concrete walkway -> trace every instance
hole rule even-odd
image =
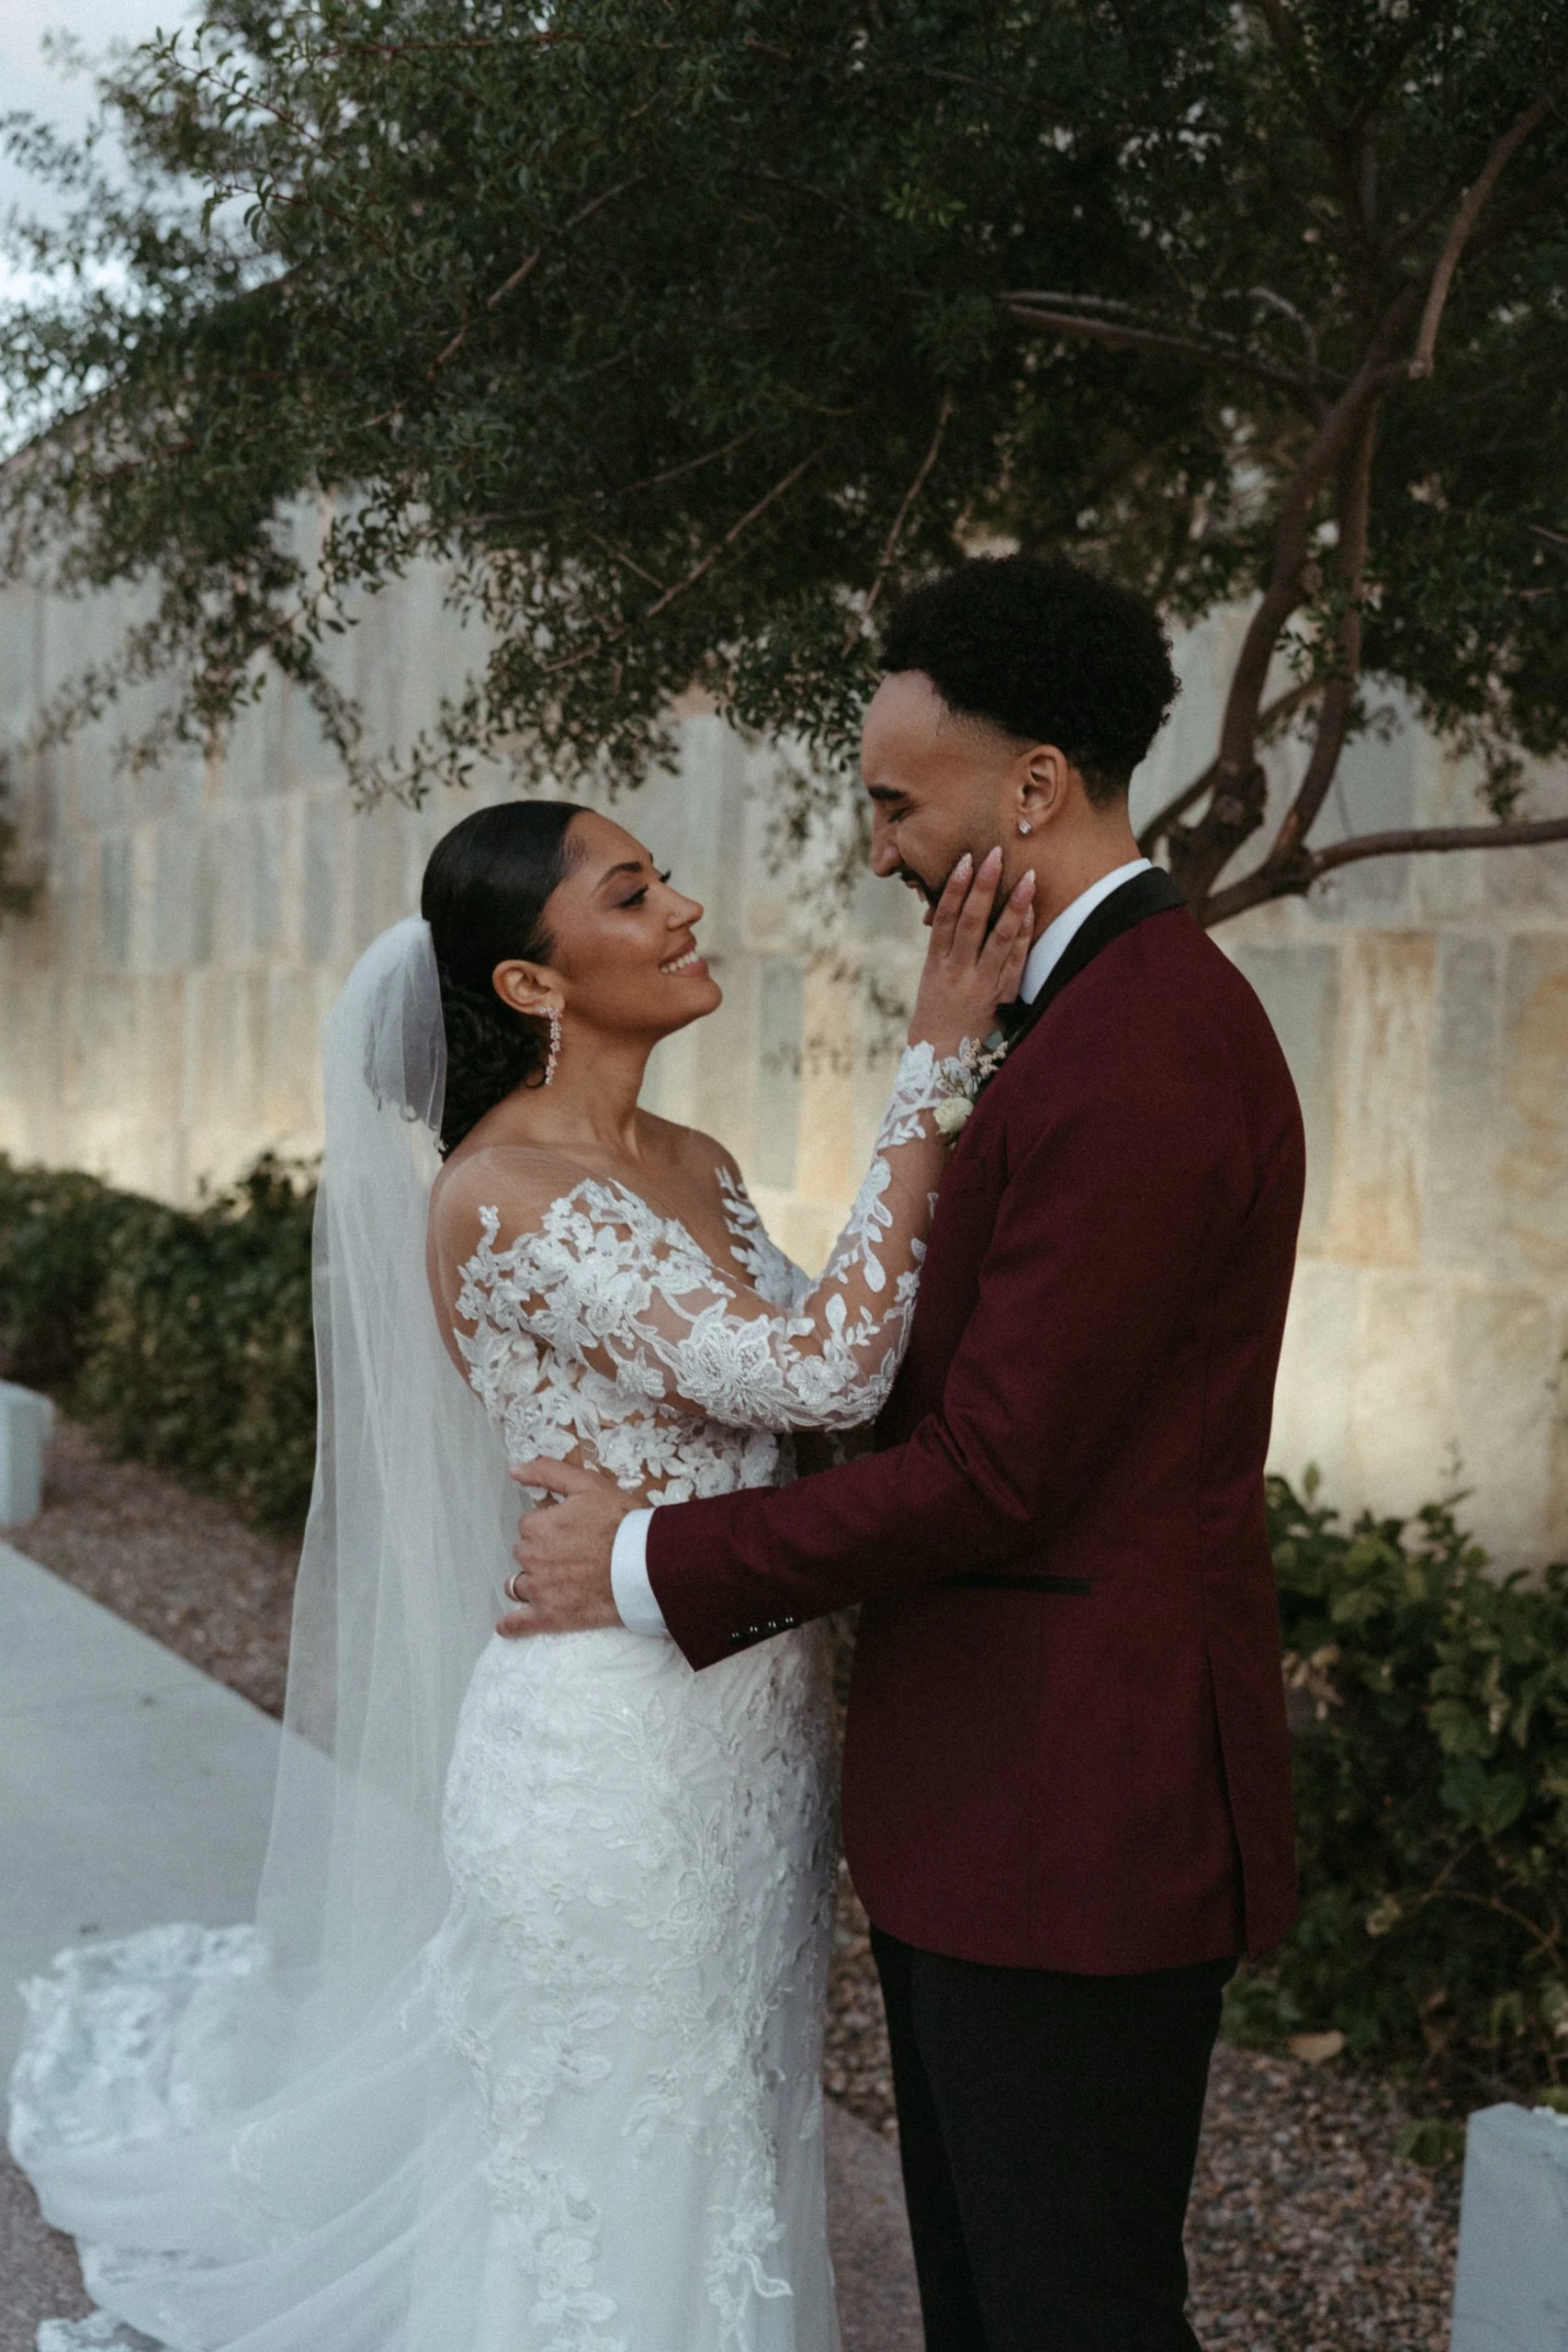
[[[223,1924],[250,1916],[265,1847],[279,1728],[273,1719],[0,1542],[0,2075],[9,2071],[24,2017],[17,1980],[42,1970],[62,1946],[179,1918]],[[829,2103],[831,2224],[847,2352],[919,2352],[921,2341],[895,2152],[863,2124]],[[24,2181],[0,2163],[0,2352],[31,2352],[38,2320],[83,2310],[69,2246],[41,2225]]]
[[[24,2017],[17,1980],[44,1970],[66,1943],[115,1936],[166,1920],[193,1919],[222,1924],[250,1917],[265,1849],[279,1732],[275,1721],[13,1549],[0,1544],[0,2071],[9,2074]]]

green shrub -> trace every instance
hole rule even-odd
[[[104,1286],[112,1264],[138,1252],[149,1225],[164,1214],[153,1202],[115,1191],[81,1172],[15,1168],[0,1156],[0,1372],[7,1378],[65,1396],[92,1348]]]
[[[1337,2026],[1352,2052],[1416,2060],[1456,2080],[1558,2082],[1568,2075],[1568,1564],[1550,1566],[1539,1581],[1488,1574],[1487,1556],[1459,1526],[1457,1496],[1425,1508],[1409,1521],[1363,1515],[1348,1531],[1318,1502],[1312,1476],[1301,1496],[1280,1479],[1269,1482],[1270,1532],[1280,1584],[1287,1676],[1305,1720],[1294,1746],[1303,1905],[1299,1927],[1266,1970],[1247,1972],[1235,1989],[1231,2026],[1246,2039]]]
[[[300,1524],[309,1498],[315,1449],[315,1388],[310,1292],[311,1190],[300,1173],[265,1157],[239,1184],[191,1212],[175,1210],[69,1171],[17,1170],[0,1159],[0,1370],[54,1393],[66,1408],[99,1428],[118,1451],[174,1470],[231,1498],[251,1517],[282,1527]]]

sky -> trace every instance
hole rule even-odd
[[[73,133],[84,128],[93,107],[89,77],[62,80],[50,66],[41,48],[45,35],[61,31],[73,37],[96,56],[117,42],[132,43],[180,22],[189,11],[181,0],[0,0],[0,112],[27,111]],[[17,207],[25,210],[44,209],[48,196],[0,155],[0,217]]]

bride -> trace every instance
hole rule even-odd
[[[727,1152],[637,1106],[649,1051],[721,1001],[694,934],[700,913],[618,824],[567,803],[512,802],[472,814],[440,842],[425,872],[423,918],[394,925],[360,959],[325,1031],[326,1148],[316,1236],[321,1445],[297,1603],[274,1827],[254,1928],[172,1927],[66,1952],[28,1991],[31,2024],[12,2083],[11,2143],[52,2223],[76,2235],[95,2316],[40,2329],[39,2352],[111,2346],[231,2352],[830,2352],[839,2341],[825,2233],[818,2058],[833,1866],[830,1717],[819,1628],[795,1629],[695,1676],[674,1647],[616,1629],[517,1645],[488,1636],[510,1548],[508,1462],[546,1455],[603,1469],[650,1504],[788,1477],[791,1430],[851,1428],[875,1415],[901,1359],[944,1143],[934,1111],[957,1082],[950,1059],[1016,989],[1031,926],[1022,888],[992,920],[998,863],[957,870],[937,905],[909,1040],[865,1182],[821,1279],[810,1284],[771,1243]]]

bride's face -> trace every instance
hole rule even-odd
[[[669,1034],[716,1010],[723,996],[698,948],[694,928],[704,914],[703,905],[674,888],[669,876],[656,868],[647,849],[623,828],[596,812],[585,811],[573,820],[567,840],[574,864],[549,899],[544,919],[555,945],[548,971],[567,1019],[610,1033]]]

